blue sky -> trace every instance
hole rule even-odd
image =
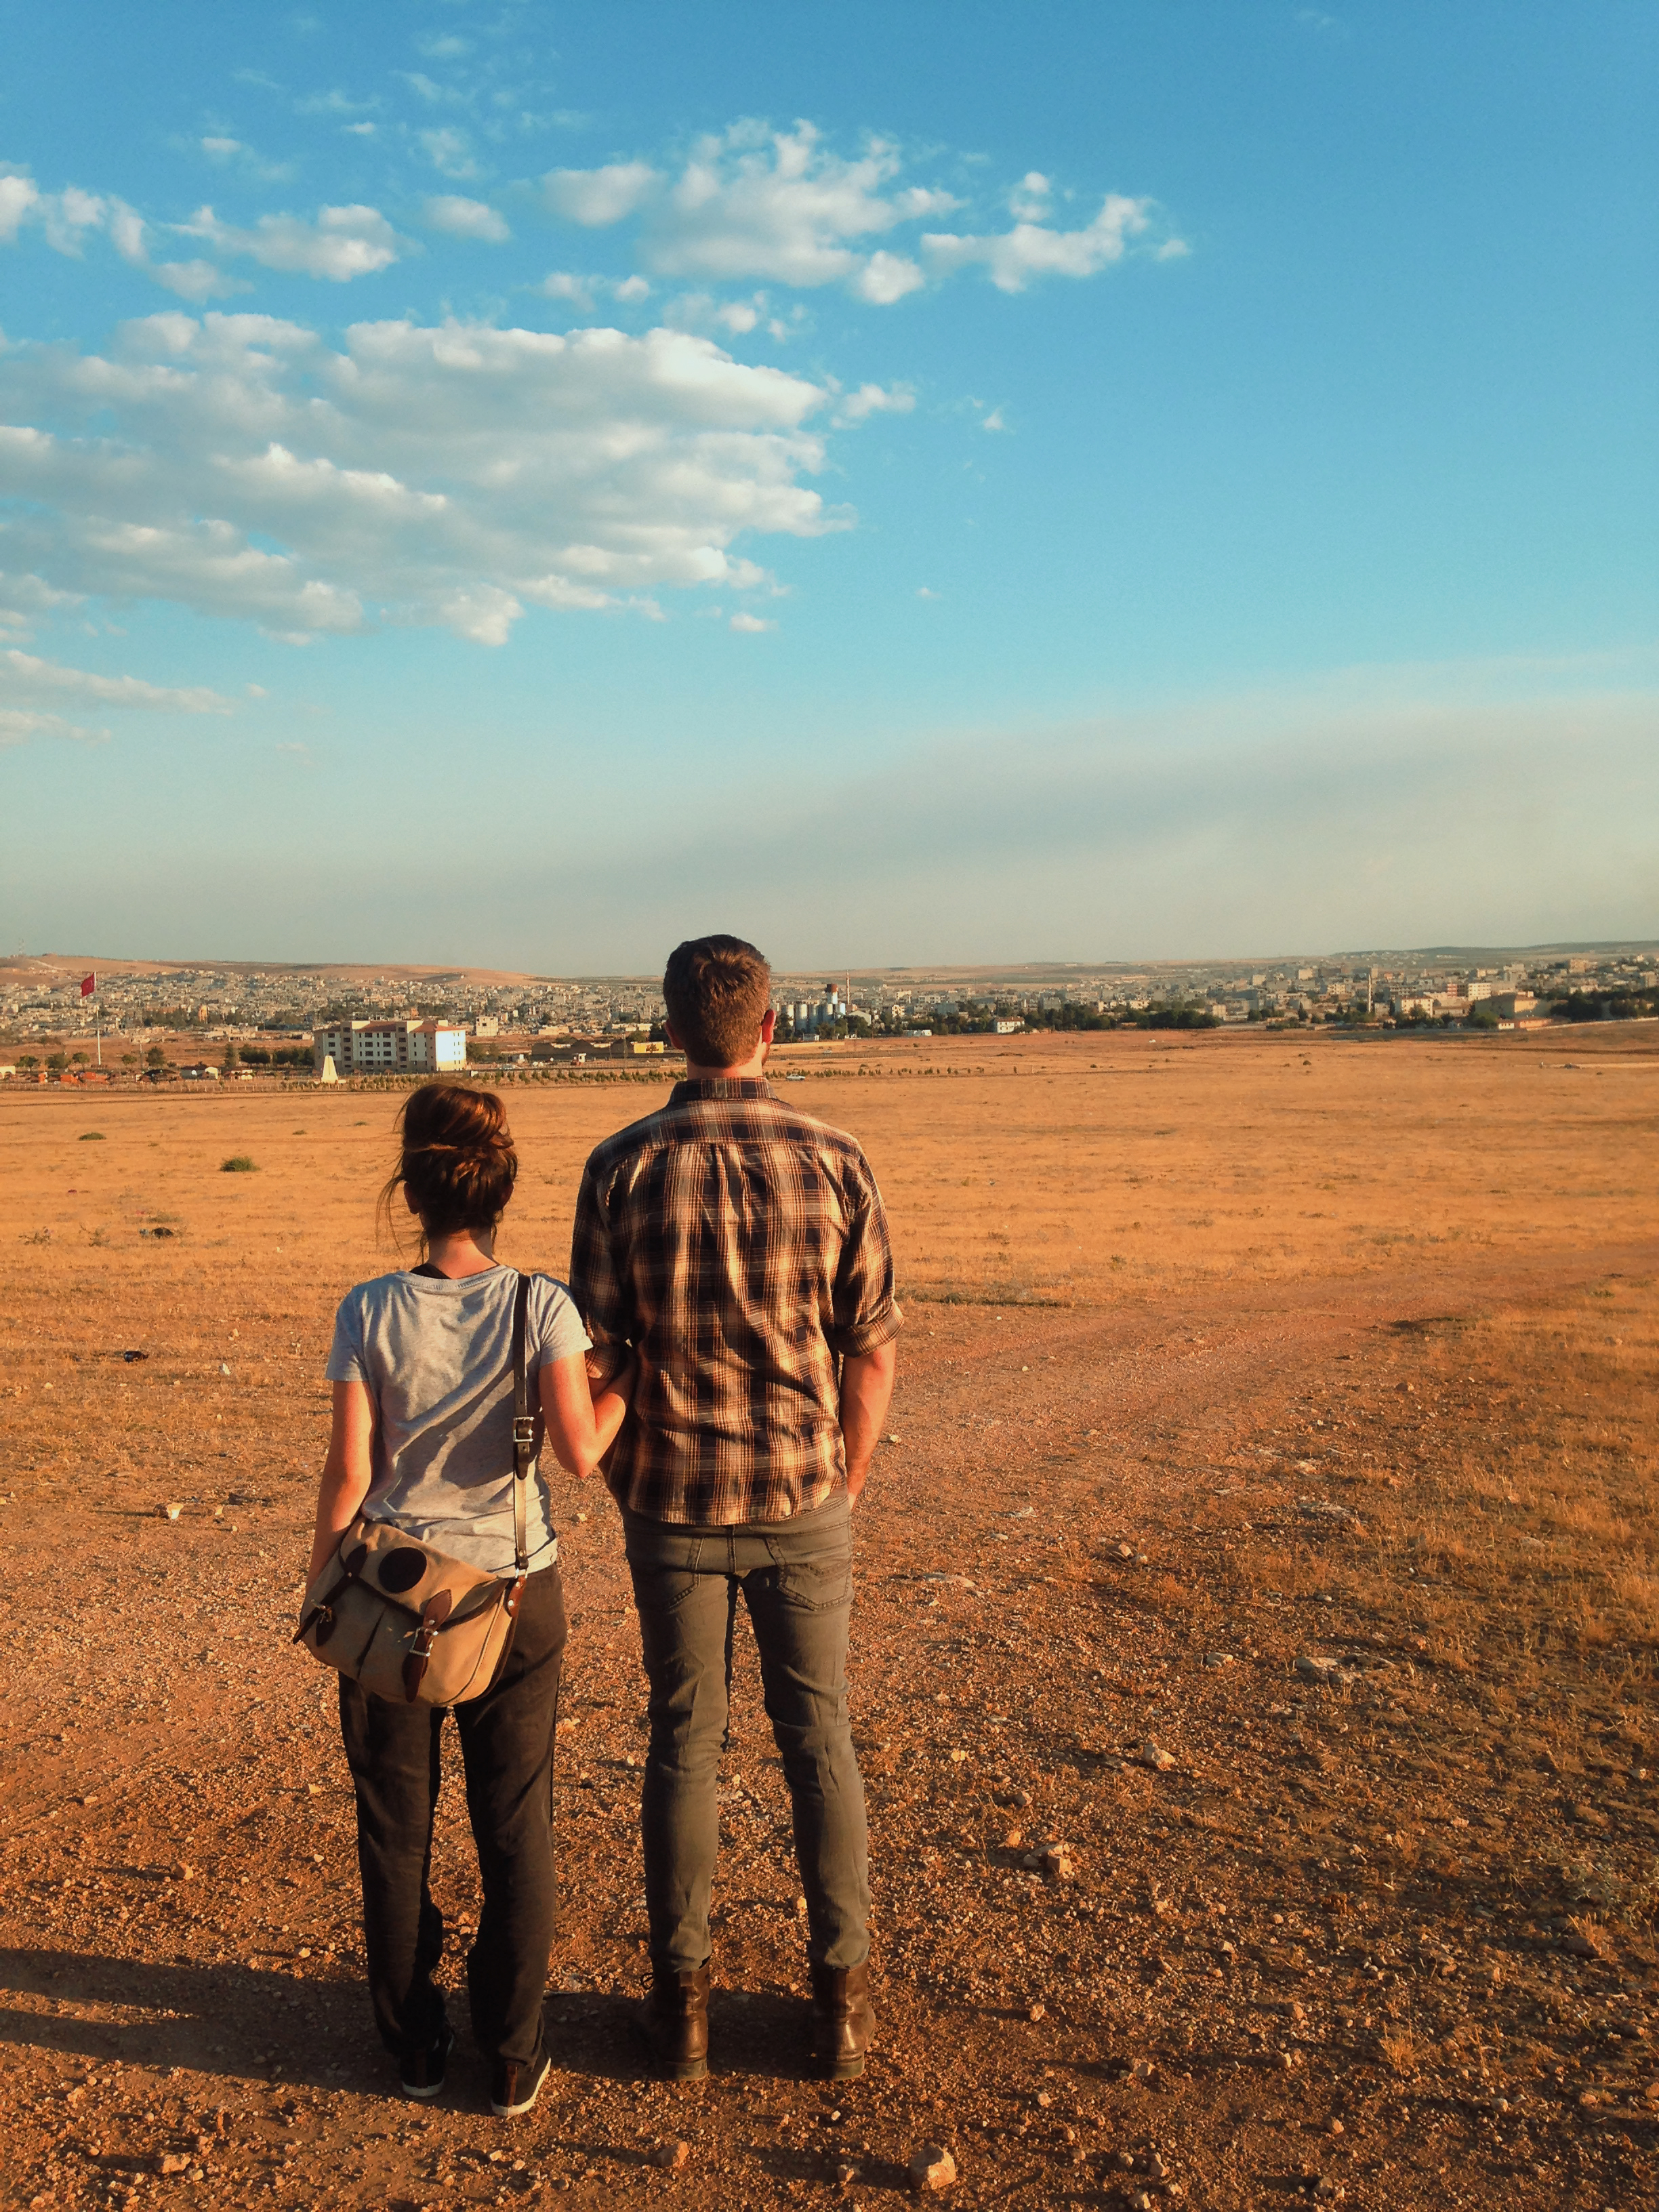
[[[0,926],[9,945],[165,956],[465,960],[563,972],[648,968],[690,931],[738,928],[787,965],[1252,954],[1282,949],[1656,934],[1655,16],[1638,6],[871,6],[374,4],[293,11],[0,4],[0,775],[6,825]]]

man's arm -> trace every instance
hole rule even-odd
[[[616,1263],[591,1159],[580,1185],[574,1225],[569,1281],[573,1297],[593,1345],[587,1356],[587,1372],[596,1389],[605,1384],[625,1366],[632,1325],[623,1285]]]
[[[843,1438],[849,1501],[855,1504],[866,1482],[892,1394],[896,1363],[894,1340],[902,1321],[896,1302],[892,1254],[880,1194],[860,1154],[857,1158],[834,1296],[835,1324],[830,1334],[830,1346],[842,1358],[838,1415]]]
[[[855,1504],[865,1485],[893,1392],[896,1364],[896,1344],[890,1339],[867,1353],[847,1356],[842,1364],[839,1414],[844,1444],[849,1503]]]

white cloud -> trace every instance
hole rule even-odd
[[[510,228],[498,211],[485,203],[459,196],[447,195],[428,198],[425,204],[425,217],[429,226],[453,235],[489,242],[503,242],[511,237]]]
[[[149,265],[145,224],[137,212],[122,202],[116,200],[111,203],[107,227],[112,242],[121,257],[133,265],[143,267]]]
[[[662,586],[753,590],[767,573],[736,547],[743,536],[812,536],[842,526],[806,481],[824,465],[822,439],[807,426],[830,395],[806,379],[736,362],[707,338],[659,328],[637,338],[608,328],[559,334],[472,324],[359,323],[337,351],[304,326],[253,314],[191,315],[172,309],[125,326],[108,357],[17,344],[0,356],[0,471],[17,503],[0,523],[0,565],[35,576],[42,591],[173,601],[207,614],[252,620],[279,636],[301,639],[389,622],[443,625],[484,643],[501,642],[526,608],[582,609],[633,603]]]
[[[41,198],[39,205],[48,242],[58,252],[79,258],[87,232],[102,228],[107,211],[106,202],[100,197],[71,185],[57,194]]]
[[[129,675],[112,678],[45,660],[13,648],[0,651],[0,693],[9,696],[67,694],[77,699],[108,706],[199,714],[227,714],[233,711],[232,702],[204,687],[161,688]]]
[[[1084,278],[1122,258],[1132,240],[1144,235],[1152,225],[1152,201],[1109,194],[1094,222],[1077,230],[1061,233],[1037,222],[1021,221],[1009,232],[988,235],[924,234],[921,244],[935,273],[945,274],[973,264],[984,264],[998,289],[1011,293],[1021,292],[1034,277],[1055,274]]]
[[[839,425],[854,425],[877,412],[910,413],[915,408],[915,392],[900,386],[887,390],[873,383],[866,383],[838,403],[836,419]]]
[[[1011,211],[1019,221],[1042,222],[1048,215],[1052,198],[1052,188],[1048,179],[1036,170],[1028,173],[1010,194],[1008,203]]]
[[[98,743],[109,738],[109,730],[74,722],[38,702],[66,699],[80,705],[193,714],[227,714],[233,711],[232,702],[205,687],[164,688],[131,676],[111,678],[41,659],[13,648],[0,651],[0,745],[17,744],[40,736]]]
[[[52,588],[36,574],[0,572],[0,625],[15,635],[27,634],[33,622],[62,608],[79,604],[81,595]]]
[[[380,106],[379,99],[355,100],[339,88],[331,88],[328,92],[309,95],[296,103],[296,112],[302,115],[363,115]]]
[[[746,122],[698,141],[674,176],[640,161],[586,171],[556,170],[544,180],[550,205],[568,219],[597,228],[643,212],[642,257],[655,274],[722,280],[762,276],[800,288],[845,283],[873,303],[890,304],[926,281],[915,262],[884,250],[867,255],[850,243],[955,206],[952,195],[922,186],[888,192],[902,166],[900,155],[888,142],[872,140],[860,156],[850,161],[825,149],[811,124],[778,133]]]
[[[729,627],[734,631],[744,634],[759,634],[775,630],[779,624],[774,620],[759,617],[747,612],[739,611],[731,617]]]
[[[558,271],[549,274],[537,289],[547,298],[568,301],[583,312],[588,311],[592,305],[593,291],[598,280],[568,272]]]
[[[111,734],[107,730],[90,728],[74,724],[53,714],[0,707],[0,747],[20,744],[38,735],[90,743],[104,742]]]
[[[620,280],[571,272],[552,272],[536,289],[548,298],[568,301],[581,312],[590,312],[598,298],[607,296],[622,304],[633,305],[649,296],[652,288],[647,279],[636,276]],[[667,319],[672,322],[678,320],[672,313]],[[681,324],[682,327],[696,327],[696,324]],[[701,319],[705,323],[713,318],[704,317]]]
[[[421,72],[398,72],[406,83],[430,105],[447,104],[453,106],[462,104],[464,95],[453,88],[441,85]]]
[[[853,289],[859,296],[875,305],[890,305],[925,285],[926,275],[915,260],[879,249],[863,263],[853,278]]]
[[[804,125],[763,137],[747,125],[700,141],[679,176],[648,218],[644,247],[648,263],[662,273],[728,279],[757,275],[799,287],[848,281],[864,267],[847,241],[887,231],[904,217],[901,209],[881,191],[901,167],[896,149],[875,141],[860,158],[850,161],[823,150],[812,126]]]
[[[1017,222],[1010,232],[924,233],[919,256],[870,242],[897,228],[951,211],[963,204],[939,186],[900,184],[904,156],[892,142],[874,137],[852,159],[831,151],[809,122],[782,131],[743,121],[697,141],[683,161],[657,166],[641,160],[587,170],[556,169],[543,179],[550,205],[567,219],[593,228],[640,216],[638,250],[646,267],[659,275],[726,283],[762,278],[802,289],[837,283],[872,304],[887,306],[961,269],[983,264],[999,289],[1014,293],[1042,275],[1091,276],[1115,261],[1155,228],[1152,201],[1110,194],[1093,222],[1073,231],[1056,230],[1048,221],[1054,186],[1042,172],[1030,170],[1006,197]],[[1154,249],[1164,259],[1187,249],[1168,237]]]
[[[165,288],[193,304],[200,304],[211,298],[221,296],[245,289],[231,280],[212,263],[198,258],[188,261],[147,264],[150,275]]]
[[[87,235],[102,230],[122,258],[167,288],[196,302],[238,288],[210,263],[201,260],[155,264],[150,260],[148,228],[142,216],[118,198],[93,195],[70,186],[59,194],[43,195],[27,177],[0,175],[0,243],[13,242],[24,222],[39,222],[53,249],[80,258]]]
[[[39,205],[40,196],[37,185],[27,176],[10,173],[0,176],[0,242],[10,242],[15,240],[23,222],[33,216]]]
[[[478,167],[471,152],[470,142],[465,131],[447,126],[426,130],[418,134],[420,144],[434,167],[446,175],[460,180],[478,176]]]
[[[985,416],[981,424],[981,429],[987,432],[996,433],[1005,432],[1007,428],[1000,406]]]
[[[758,326],[766,311],[766,294],[756,293],[750,299],[722,301],[717,295],[706,290],[680,295],[664,309],[664,320],[675,328],[688,330],[724,330],[738,336],[746,336]]]
[[[556,212],[585,227],[605,227],[635,212],[660,181],[658,173],[642,162],[605,166],[592,170],[554,169],[543,179],[548,202]]]
[[[925,586],[917,587],[915,596],[921,599],[933,601],[939,599],[942,594]]]
[[[201,151],[219,166],[233,165],[264,181],[280,181],[293,175],[291,164],[268,161],[244,142],[227,134],[211,134],[202,137],[197,143]]]
[[[284,213],[262,216],[251,228],[240,228],[220,222],[210,206],[204,206],[180,230],[204,240],[224,255],[251,257],[263,265],[283,273],[303,274],[342,283],[387,267],[398,258],[398,240],[388,221],[373,206],[324,206],[313,222]]]
[[[106,227],[112,241],[121,258],[178,295],[197,304],[243,289],[212,263],[201,258],[155,264],[150,258],[148,226],[136,211],[118,199],[110,202]]]

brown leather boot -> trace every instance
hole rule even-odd
[[[869,2001],[867,1961],[846,1970],[837,1970],[822,1966],[811,1966],[814,2057],[828,2079],[846,2080],[860,2076],[877,2020]]]
[[[689,1975],[654,1966],[652,1990],[635,2014],[634,2027],[647,2045],[652,2071],[659,2080],[686,2081],[704,2078],[708,2070],[708,2005],[709,1972],[707,1966]]]

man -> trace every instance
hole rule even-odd
[[[769,963],[745,941],[721,934],[680,944],[664,975],[668,1037],[688,1064],[666,1106],[600,1145],[588,1160],[577,1202],[570,1282],[599,1358],[632,1350],[640,1363],[630,1413],[606,1466],[622,1512],[649,1690],[650,1734],[641,1819],[653,1985],[638,2021],[658,2074],[696,2079],[708,2071],[708,1905],[718,1840],[717,1769],[726,1738],[735,1605],[741,1589],[758,1646],[767,1708],[792,1796],[797,1856],[807,1905],[814,2057],[835,2080],[861,2074],[874,2022],[867,1990],[868,1891],[865,1805],[848,1718],[844,1674],[851,1598],[851,1511],[864,1486],[892,1389],[899,1316],[881,1196],[855,1142],[776,1099],[763,1078],[774,1033]]]

